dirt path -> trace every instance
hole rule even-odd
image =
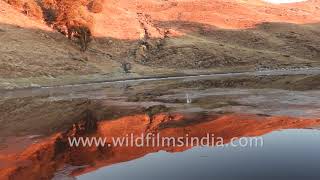
[[[0,90],[3,94],[3,98],[8,94],[13,97],[15,92],[26,92],[27,95],[29,91],[33,94],[43,91],[64,91],[68,92],[68,89],[75,90],[90,90],[95,88],[102,87],[117,85],[122,84],[122,85],[139,83],[139,84],[143,84],[147,83],[161,81],[190,80],[197,80],[214,78],[217,79],[228,79],[236,81],[240,78],[246,77],[246,81],[250,81],[250,78],[254,82],[256,77],[266,77],[270,76],[271,79],[275,77],[285,77],[304,75],[307,77],[311,75],[316,82],[320,72],[320,68],[301,68],[299,69],[288,69],[255,71],[247,72],[216,73],[198,74],[189,74],[166,76],[167,75],[159,76],[152,76],[131,78],[115,79],[109,79],[106,77],[102,77],[94,79],[87,79],[87,81],[83,81],[78,83],[62,84],[55,84],[51,86],[47,84],[34,86],[21,86],[19,87],[17,83],[15,88],[8,89],[5,86],[1,87],[0,85]],[[251,85],[255,86],[259,86],[259,83],[253,84]],[[318,85],[314,82],[315,87]],[[282,87],[286,87],[284,83]],[[304,82],[309,84],[309,81]],[[304,87],[308,89],[308,86]],[[300,85],[303,86],[303,83]]]

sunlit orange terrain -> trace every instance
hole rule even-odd
[[[251,115],[246,115],[236,114],[201,117],[196,118],[193,116],[191,121],[189,115],[175,114],[160,114],[154,115],[151,119],[147,115],[139,114],[111,120],[100,121],[94,131],[76,128],[81,124],[76,125],[68,131],[64,133],[59,133],[47,138],[36,144],[30,144],[22,153],[8,153],[0,155],[0,160],[5,163],[0,172],[0,180],[10,179],[17,180],[28,178],[29,179],[48,179],[52,178],[55,172],[66,164],[77,166],[83,166],[80,170],[76,170],[71,174],[75,176],[90,172],[102,167],[139,158],[149,153],[156,152],[160,150],[164,150],[168,152],[179,152],[187,150],[192,147],[103,147],[87,147],[71,148],[67,143],[67,138],[80,136],[123,137],[128,133],[132,133],[138,135],[149,132],[159,133],[164,137],[182,137],[188,134],[192,137],[205,137],[207,133],[214,133],[215,135],[223,138],[225,143],[229,142],[232,137],[243,137],[260,136],[273,131],[277,130],[293,128],[305,128],[320,125],[320,119],[304,119],[284,117],[270,117]]]
[[[36,84],[64,84],[90,82],[95,80],[91,75],[109,75],[100,79],[105,80],[146,76],[165,76],[173,74],[191,74],[238,71],[251,71],[262,68],[272,69],[302,67],[319,67],[319,42],[320,2],[316,0],[297,3],[281,4],[273,4],[260,0],[169,0],[165,1],[153,0],[101,0],[101,11],[94,13],[85,6],[79,8],[82,13],[79,17],[90,17],[90,34],[93,40],[88,44],[89,50],[81,53],[77,39],[69,40],[63,30],[59,30],[52,24],[48,24],[45,18],[27,16],[25,11],[10,5],[2,0],[0,4],[0,41],[5,43],[0,44],[0,76],[4,78],[23,78],[42,77],[41,81],[26,80],[27,87]],[[55,80],[47,77],[62,77],[71,75],[78,78]],[[129,70],[123,70],[123,64],[130,63]],[[10,86],[3,82],[0,86]],[[13,80],[13,84],[21,82]],[[61,29],[67,28],[62,25]]]
[[[127,0],[103,0],[103,11],[94,15],[94,26],[93,31],[95,36],[102,37],[110,37],[120,39],[139,39],[145,30],[140,26],[146,26],[151,36],[155,38],[160,37],[159,30],[156,25],[160,23],[165,23],[170,27],[175,27],[177,21],[202,24],[224,29],[243,29],[252,28],[256,25],[265,22],[275,22],[284,23],[303,24],[318,23],[320,20],[320,2],[317,0],[311,0],[304,2],[284,4],[273,4],[260,0],[182,0],[170,0],[166,1],[150,0],[137,1]],[[50,31],[50,28],[39,22],[33,20],[18,13],[5,3],[0,1],[1,7],[0,23],[16,25],[27,28],[41,29]],[[180,34],[174,29],[168,29],[173,33]]]
[[[140,27],[141,25],[146,27],[152,37],[157,38],[161,37],[159,30],[153,26],[156,24],[166,24],[172,35],[180,35],[184,33],[175,28],[177,22],[185,22],[188,24],[197,23],[224,29],[245,29],[252,28],[264,22],[272,22],[302,24],[316,23],[320,21],[320,13],[319,9],[320,3],[318,0],[313,0],[300,3],[294,3],[278,5],[272,4],[259,0],[250,0],[246,1],[238,0],[186,0],[182,1],[176,0],[163,1],[151,0],[136,1],[126,0],[108,0],[104,5],[104,11],[100,14],[95,15],[96,22],[94,29],[96,36],[119,38],[120,39],[139,39],[144,32]],[[107,19],[104,17],[111,17]]]

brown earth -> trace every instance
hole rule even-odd
[[[238,71],[249,71],[264,68],[319,67],[320,51],[320,24],[320,0],[311,0],[306,2],[281,5],[275,5],[256,0],[249,1],[211,0],[172,0],[164,1],[148,0],[140,1],[118,0],[106,0],[100,13],[91,14],[94,18],[93,30],[94,39],[87,52],[80,52],[78,45],[56,32],[42,20],[27,16],[17,9],[0,0],[0,87],[15,87],[20,83],[22,87],[34,86],[32,84],[63,84],[92,81],[98,78],[107,79],[179,74],[189,74]],[[130,74],[125,72],[122,65],[127,63],[131,66]]]

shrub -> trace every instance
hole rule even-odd
[[[130,73],[131,68],[131,64],[127,62],[122,62],[121,65],[121,67],[125,73]]]
[[[88,6],[88,8],[91,12],[96,13],[101,13],[103,9],[103,2],[100,0],[94,0],[90,2]]]
[[[72,36],[78,39],[78,44],[79,42],[80,47],[83,52],[87,50],[88,46],[91,41],[91,30],[86,26],[71,26],[73,27],[69,27],[67,31],[68,31],[68,37]]]
[[[24,13],[29,16],[35,17],[41,19],[42,19],[43,15],[42,16],[42,11],[41,7],[37,4],[36,0],[5,0],[7,3],[16,8],[20,10]]]
[[[74,37],[78,41],[81,48],[81,51],[85,51],[88,47],[88,45],[91,40],[91,28],[93,23],[93,19],[91,15],[87,11],[86,6],[88,6],[89,0],[41,0],[41,6],[43,10],[44,17],[47,23],[53,26],[54,29],[68,37],[71,41]]]
[[[77,32],[78,37],[81,49],[82,52],[83,50],[83,52],[87,50],[88,46],[91,41],[91,32],[89,28],[85,26],[80,26],[82,27],[78,27],[76,32]]]
[[[31,16],[35,17],[39,19],[42,19],[43,18],[43,14],[42,10],[38,4],[33,0],[28,0],[30,1],[25,2],[23,6],[23,11],[27,16]]]
[[[23,6],[23,1],[21,0],[6,0],[4,1],[11,5],[17,8],[22,8]]]
[[[49,25],[53,24],[56,20],[56,11],[52,8],[48,7],[50,8],[46,8],[44,7],[42,8],[43,14],[43,16],[46,23],[47,21],[48,26]]]

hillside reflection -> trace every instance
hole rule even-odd
[[[55,133],[51,136],[37,140],[38,142],[29,143],[25,149],[20,152],[10,151],[10,144],[8,144],[7,150],[0,151],[0,161],[6,163],[1,165],[0,175],[0,179],[27,179],[50,179],[54,177],[56,172],[67,166],[72,167],[70,171],[70,176],[76,176],[94,171],[102,167],[107,166],[140,158],[150,153],[157,152],[161,150],[168,152],[181,152],[191,148],[191,146],[177,147],[170,146],[166,147],[98,147],[94,146],[90,147],[70,147],[68,143],[68,137],[123,137],[130,133],[137,135],[150,132],[155,133],[159,133],[165,137],[181,137],[187,134],[191,137],[205,137],[208,133],[212,133],[216,136],[222,137],[225,143],[229,142],[232,137],[245,137],[260,136],[270,132],[283,129],[302,128],[312,127],[320,125],[320,119],[310,119],[294,118],[282,116],[276,116],[237,114],[184,113],[172,113],[168,112],[152,113],[148,112],[124,116],[116,119],[110,119],[99,121],[88,110],[86,119],[74,124],[67,131]]]

